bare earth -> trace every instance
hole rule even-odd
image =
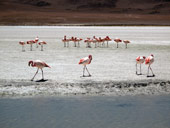
[[[170,1],[168,0],[111,0],[0,0],[0,25],[69,25],[126,25],[156,25],[160,26],[165,25],[170,26]]]
[[[151,94],[170,94],[170,78],[169,80],[170,72],[170,59],[169,31],[170,31],[169,27],[41,27],[24,27],[1,27],[0,44],[0,97],[11,96],[53,95],[74,95],[78,94],[89,95],[122,95]],[[63,32],[71,36],[71,35],[80,37],[84,39],[89,36],[90,38],[94,35],[104,37],[107,33],[113,40],[113,37],[119,37],[122,39],[127,39],[131,40],[131,44],[129,44],[127,49],[125,49],[125,45],[121,43],[119,48],[116,48],[116,45],[113,41],[109,43],[109,48],[94,48],[94,44],[91,48],[86,48],[84,42],[81,42],[81,48],[73,47],[72,41],[69,48],[64,48],[61,40],[64,36]],[[152,68],[156,76],[147,78],[146,76],[147,72],[147,66],[143,64],[142,67],[142,71],[143,75],[135,75],[135,60],[137,56],[142,55],[148,56],[152,53],[155,57],[155,61],[152,66]],[[30,81],[36,71],[36,68],[28,67],[28,61],[39,59],[45,61],[52,68],[44,68],[44,73],[46,81],[37,81],[41,79],[41,72],[36,76],[35,81]],[[22,52],[18,42],[21,40],[25,41],[31,39],[34,39],[38,35],[40,39],[49,42],[44,48],[44,51],[40,51],[40,47],[36,48],[34,44],[33,51],[29,51],[29,45],[25,47],[26,51]],[[83,67],[78,64],[80,58],[85,57],[90,54],[94,57],[88,68],[93,77],[79,77],[82,75]]]

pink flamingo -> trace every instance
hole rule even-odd
[[[27,44],[23,41],[20,41],[19,44],[22,45],[22,50],[24,53],[25,50],[24,45]]]
[[[94,35],[93,38],[93,43],[95,43],[95,48],[97,48],[98,37],[97,39]]]
[[[39,40],[38,35],[35,39],[36,46],[38,49],[38,42]]]
[[[76,47],[76,39],[78,38],[74,37],[70,37],[72,38],[69,40],[74,42],[74,47]]]
[[[80,47],[80,41],[84,40],[81,38],[76,38],[76,40],[78,43],[78,47]]]
[[[39,44],[40,46],[41,44],[41,51],[43,51],[43,45],[48,44],[44,41],[40,41]]]
[[[34,40],[27,41],[27,44],[30,44],[30,51],[32,51],[32,44],[36,43],[35,42]]]
[[[44,80],[43,69],[45,67],[49,67],[49,68],[51,67],[44,62],[40,60],[38,60],[32,61],[32,60],[28,62],[28,66],[37,67],[37,70],[35,74],[31,80],[32,82],[34,78],[35,77],[39,70],[40,68],[42,72],[42,80]]]
[[[79,64],[80,64],[84,65],[83,72],[83,77],[85,77],[84,72],[85,72],[85,68],[86,69],[90,77],[91,75],[88,70],[86,66],[86,65],[91,63],[92,59],[92,55],[88,55],[90,56],[80,59]]]
[[[149,69],[150,69],[152,73],[152,77],[154,77],[155,76],[150,65],[154,62],[154,55],[152,54],[145,59],[145,64],[148,65],[149,65],[148,68],[147,77],[151,77],[149,75]]]
[[[92,42],[90,38],[88,38],[85,40],[84,41],[86,44],[86,48],[91,48],[91,42]]]
[[[143,64],[145,60],[146,57],[144,56],[138,56],[136,59],[136,74],[138,75],[142,75],[141,70],[141,64]],[[137,73],[137,64],[140,64],[140,74]]]
[[[130,42],[129,40],[124,40],[122,41],[126,44],[125,45],[127,49],[127,44],[131,43]]]
[[[65,46],[69,47],[69,43],[70,39],[67,39],[66,36],[65,34],[64,39],[62,39],[63,44],[64,42],[64,47],[67,47]]]
[[[109,38],[111,37],[107,36],[103,39],[105,39],[106,42],[107,40],[107,47],[109,47],[108,42],[112,40],[112,39]]]
[[[117,43],[117,49],[118,47],[118,43],[119,43],[123,41],[118,38],[117,38],[113,40]]]

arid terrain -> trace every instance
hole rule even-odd
[[[112,0],[57,0],[0,0],[0,25],[71,25],[127,25],[170,25],[170,0]]]

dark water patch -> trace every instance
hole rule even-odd
[[[163,95],[161,96],[134,96],[122,97],[94,96],[90,96],[54,97],[40,97],[30,98],[8,99],[9,98],[0,99],[0,127],[5,128],[40,128],[44,128],[48,127],[53,128],[59,127],[60,128],[104,128],[102,127],[109,128],[116,127],[123,128],[127,127],[132,128],[152,128],[170,128],[170,95]]]

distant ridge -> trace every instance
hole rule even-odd
[[[143,25],[147,24],[148,25],[170,25],[170,0],[0,0],[0,24],[3,25],[50,25],[55,24],[53,25],[60,24],[111,24],[126,25],[130,24]]]

